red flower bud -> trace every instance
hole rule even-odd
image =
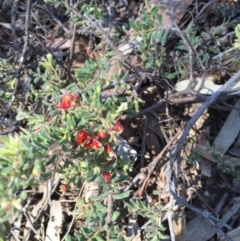
[[[125,129],[124,128],[121,123],[117,120],[114,125],[113,127],[113,131],[114,130],[118,132],[121,132]]]
[[[66,193],[66,192],[68,188],[69,187],[65,184],[62,184],[58,187],[60,188],[60,192],[65,193]]]
[[[99,130],[97,136],[97,137],[101,139],[105,139],[107,136],[108,135],[107,132],[103,131],[104,130]]]
[[[111,181],[111,175],[109,171],[103,171],[102,174],[102,176],[105,182],[108,183]]]
[[[77,103],[79,100],[79,96],[75,93],[71,93],[73,94],[65,94],[62,98],[60,102],[60,108],[65,110],[70,108],[74,108],[76,107],[78,103]]]
[[[90,138],[89,134],[85,130],[82,130],[78,131],[78,132],[75,139],[76,143],[78,146],[80,145],[84,147],[86,144],[86,142],[89,142]]]

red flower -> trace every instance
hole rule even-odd
[[[105,139],[107,136],[108,135],[107,132],[103,131],[104,130],[99,130],[97,136],[97,137],[101,139]]]
[[[106,144],[104,147],[106,151],[109,156],[109,157],[113,158],[114,157],[115,159],[116,155],[112,148],[109,144]]]
[[[102,147],[102,144],[98,141],[96,137],[90,137],[90,135],[84,130],[79,130],[77,134],[75,140],[77,145],[82,147],[86,149],[87,150],[93,149],[98,150]]]
[[[113,127],[113,131],[114,130],[118,132],[121,132],[125,129],[124,128],[121,123],[117,120],[114,125]]]
[[[79,96],[75,93],[71,93],[73,94],[65,94],[62,98],[60,102],[60,107],[58,107],[65,110],[70,108],[74,108],[76,107],[78,103],[77,103],[79,100]]]
[[[84,147],[84,146],[87,144],[85,143],[90,141],[90,137],[88,133],[88,132],[85,131],[85,130],[82,130],[78,131],[78,132],[75,139],[76,143],[78,146],[80,145]]]
[[[108,183],[111,181],[111,175],[109,171],[103,171],[102,174],[102,176],[105,182]]]
[[[95,136],[93,139],[92,137],[89,141],[85,143],[84,148],[87,150],[92,149],[99,150],[102,146],[102,145],[96,138]]]

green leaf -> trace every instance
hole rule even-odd
[[[74,120],[72,116],[68,114],[67,117],[67,125],[70,130],[73,130],[75,125],[75,124]]]
[[[161,10],[161,6],[159,5],[153,5],[152,9],[151,10],[151,14],[153,17],[157,14],[158,15],[160,14],[157,13],[160,8]]]
[[[13,146],[11,144],[9,138],[2,136],[0,138],[0,142],[4,143],[4,144],[10,148]]]
[[[1,225],[0,226],[0,241],[2,241],[6,240],[6,235],[5,235]]]
[[[68,152],[72,151],[72,148],[68,148],[66,145],[62,145],[62,149],[64,152]]]
[[[121,104],[117,110],[116,109],[116,113],[120,113],[128,109],[128,103],[126,102],[122,103]]]
[[[83,149],[81,150],[76,154],[72,156],[73,159],[77,159],[84,156],[85,150]]]
[[[158,231],[157,234],[158,239],[165,240],[163,239],[168,239],[169,237],[169,236],[162,233],[163,232]]]
[[[22,168],[23,171],[29,170],[30,169],[32,165],[29,163],[25,163]]]
[[[57,155],[58,154],[55,154],[47,161],[46,166],[47,166],[53,163],[54,162]]]
[[[0,180],[0,190],[4,190],[5,186],[5,183]]]
[[[168,33],[167,29],[162,36],[161,41],[161,46],[165,46],[167,39]]]
[[[112,100],[109,96],[101,107],[102,110],[108,110],[106,109],[110,108],[112,101]]]
[[[158,237],[156,236],[154,237],[152,237],[154,238],[150,240],[152,241],[159,241]]]
[[[54,131],[56,130],[51,130],[51,132],[49,134],[51,137],[57,140],[61,140],[63,138]]]
[[[138,31],[138,27],[134,20],[133,19],[129,19],[129,23],[132,28],[137,32]]]
[[[34,166],[33,171],[32,169],[32,174],[34,175],[38,175],[36,176],[40,175],[40,174],[44,169],[44,164],[42,160],[36,160]]]
[[[26,191],[22,191],[19,196],[19,197],[21,200],[25,200],[27,197],[27,192]]]
[[[10,163],[12,161],[9,159],[0,157],[0,162],[2,165]]]
[[[109,51],[103,56],[108,57],[112,57],[116,55],[116,52],[114,51]]]
[[[74,240],[70,234],[68,234],[66,235],[64,240],[67,241],[74,241]]]
[[[97,236],[94,238],[98,241],[104,241],[100,236]]]
[[[179,72],[169,73],[168,72],[164,73],[164,78],[172,80],[181,72],[177,71]]]
[[[156,14],[155,16],[155,20],[161,27],[162,25],[162,15],[158,14]]]
[[[113,215],[112,216],[112,222],[115,222],[120,215],[121,213],[118,211],[114,211]]]
[[[123,192],[121,193],[113,194],[113,199],[116,200],[123,199],[129,197],[130,193],[129,189],[128,191]]]
[[[3,225],[5,228],[8,234],[11,230],[11,223],[10,225],[9,221],[7,221],[3,223]],[[1,238],[1,234],[0,236]]]
[[[19,179],[17,178],[15,178],[10,185],[9,190],[10,195],[14,195],[19,189],[19,185],[20,187],[19,183]]]
[[[238,24],[235,28],[235,33],[237,38],[240,39],[240,24]]]
[[[96,207],[97,211],[98,211],[105,214],[107,211],[107,210],[106,206],[102,205],[100,202],[96,202],[94,206]]]
[[[14,169],[13,170],[13,166],[8,166],[10,167],[2,168],[1,171],[1,175],[8,176],[6,175],[10,175],[11,177],[11,173],[12,173]]]
[[[106,192],[104,193],[103,193],[100,195],[95,197],[91,197],[91,200],[96,201],[101,201],[105,199],[107,197],[108,193]]]
[[[151,39],[150,40],[151,44],[159,43],[161,40],[161,39],[163,32],[162,30],[156,30],[155,32],[154,30],[151,36]]]
[[[117,183],[122,183],[122,182],[127,180],[129,177],[129,175],[120,174],[120,175],[115,178],[114,177],[114,182]]]
[[[16,153],[14,149],[10,150],[12,149],[0,149],[0,155],[7,157],[11,157],[16,155]]]
[[[49,147],[35,140],[32,140],[34,144],[35,144],[42,149],[47,151]]]

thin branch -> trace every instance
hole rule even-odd
[[[18,89],[18,85],[20,76],[21,73],[24,60],[28,45],[29,41],[29,29],[30,25],[31,9],[31,0],[27,0],[27,4],[25,22],[25,39],[24,44],[21,55],[19,61],[19,66],[16,72],[17,77],[16,78],[15,84],[11,99],[7,109],[0,122],[3,121],[9,112],[14,102],[16,97],[15,98]]]
[[[194,22],[198,21],[202,16],[201,16],[204,12],[204,11],[208,10],[206,9],[211,6],[216,0],[212,0],[210,1],[206,4],[205,5],[195,17]]]
[[[190,74],[190,78],[188,86],[186,90],[189,90],[191,88],[193,81],[193,50],[187,39],[184,35],[182,31],[179,28],[175,22],[174,25],[179,35],[184,43],[188,49],[189,57],[189,64]]]
[[[142,141],[141,156],[141,169],[144,165],[144,157],[146,149],[146,134],[148,126],[148,119],[146,115],[144,122],[143,133],[142,137]]]
[[[112,191],[109,191],[108,194],[108,198],[107,205],[108,203],[107,209],[107,213],[106,224],[109,225],[110,225],[111,221],[112,223],[113,208],[113,198]]]
[[[135,114],[132,114],[124,115],[120,118],[123,120],[128,120],[136,118],[148,113],[160,108],[162,105],[163,107],[163,103],[164,105],[166,101],[165,99],[162,99],[160,100],[156,103],[150,107],[142,110],[139,112]]]
[[[173,212],[172,210],[168,210],[167,216],[168,220],[168,224],[170,233],[171,241],[175,241],[176,239],[173,228],[172,218],[173,216]],[[173,196],[170,196],[169,207],[171,207],[171,209],[174,205],[174,200]],[[173,183],[172,184],[172,188],[175,189],[175,187]]]

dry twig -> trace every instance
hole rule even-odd
[[[142,138],[142,142],[141,157],[141,169],[144,165],[144,157],[146,149],[146,134],[148,126],[148,119],[146,115],[144,122],[143,131]]]
[[[163,149],[153,160],[145,169],[147,169],[148,173],[148,174],[141,187],[137,192],[135,195],[139,195],[137,196],[141,197],[144,191],[149,180],[151,175],[157,164],[164,154],[177,138],[180,135],[181,131],[180,129]]]
[[[14,102],[16,97],[15,98],[18,88],[19,80],[22,69],[23,64],[29,41],[29,31],[30,23],[31,9],[31,5],[32,1],[30,0],[28,0],[27,3],[26,13],[25,22],[25,37],[24,44],[21,55],[19,61],[19,66],[16,72],[16,79],[13,94],[7,109],[5,113],[0,121],[1,122],[3,121],[9,112]]]

